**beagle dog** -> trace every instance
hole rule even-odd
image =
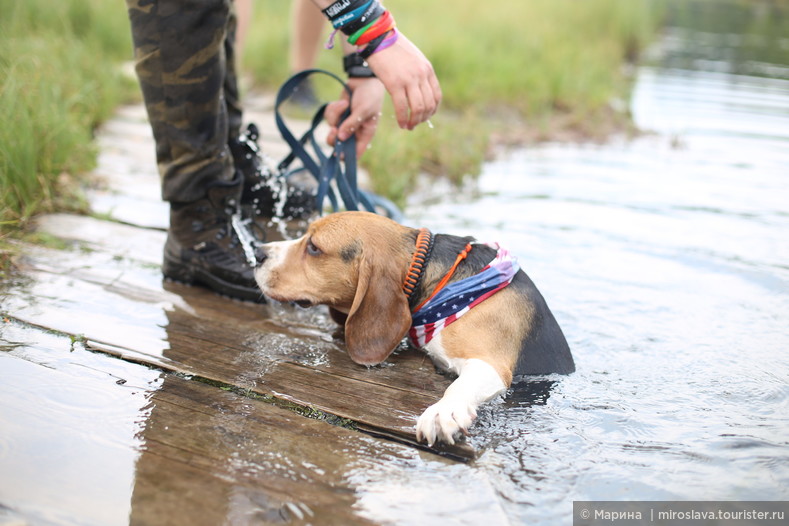
[[[344,327],[348,354],[355,363],[371,366],[383,362],[407,334],[414,345],[424,350],[439,368],[458,375],[439,401],[424,411],[416,425],[416,438],[431,445],[438,440],[453,444],[458,433],[467,433],[479,405],[506,391],[515,376],[574,372],[574,363],[566,339],[539,291],[510,254],[498,246],[476,243],[473,239],[406,227],[380,215],[364,212],[341,212],[326,216],[312,223],[303,237],[294,240],[268,243],[257,249],[256,281],[265,295],[280,302],[294,302],[301,306],[328,305],[332,318]]]

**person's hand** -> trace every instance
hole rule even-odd
[[[428,120],[437,110],[442,97],[440,86],[431,64],[420,50],[400,32],[397,40],[393,45],[370,56],[366,61],[391,96],[399,126],[411,130],[419,124]]]
[[[369,146],[377,128],[385,93],[384,85],[375,77],[368,78],[349,78],[347,83],[352,92],[352,105],[350,115],[338,126],[341,115],[348,107],[348,93],[343,88],[340,100],[331,103],[326,107],[325,118],[330,127],[327,142],[333,146],[337,139],[344,141],[355,134],[357,143],[357,158],[362,156]]]

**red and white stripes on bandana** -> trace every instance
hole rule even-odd
[[[409,331],[409,339],[414,346],[422,348],[436,336],[441,330],[455,321],[472,308],[502,289],[509,285],[520,268],[516,258],[496,243],[488,245],[498,250],[495,258],[476,275],[449,284],[416,312],[412,314],[412,325]]]

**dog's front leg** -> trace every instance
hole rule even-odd
[[[493,367],[483,360],[477,359],[468,359],[457,365],[459,376],[447,389],[440,401],[429,407],[420,417],[417,422],[416,431],[417,441],[426,440],[431,447],[437,439],[450,444],[455,444],[454,435],[459,432],[466,434],[468,429],[476,415],[476,409],[483,403],[498,395],[506,389],[506,385]]]

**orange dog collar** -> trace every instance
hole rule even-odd
[[[416,241],[416,249],[412,257],[403,285],[403,290],[409,300],[413,294],[425,268],[432,243],[432,233],[426,228],[420,228]]]

